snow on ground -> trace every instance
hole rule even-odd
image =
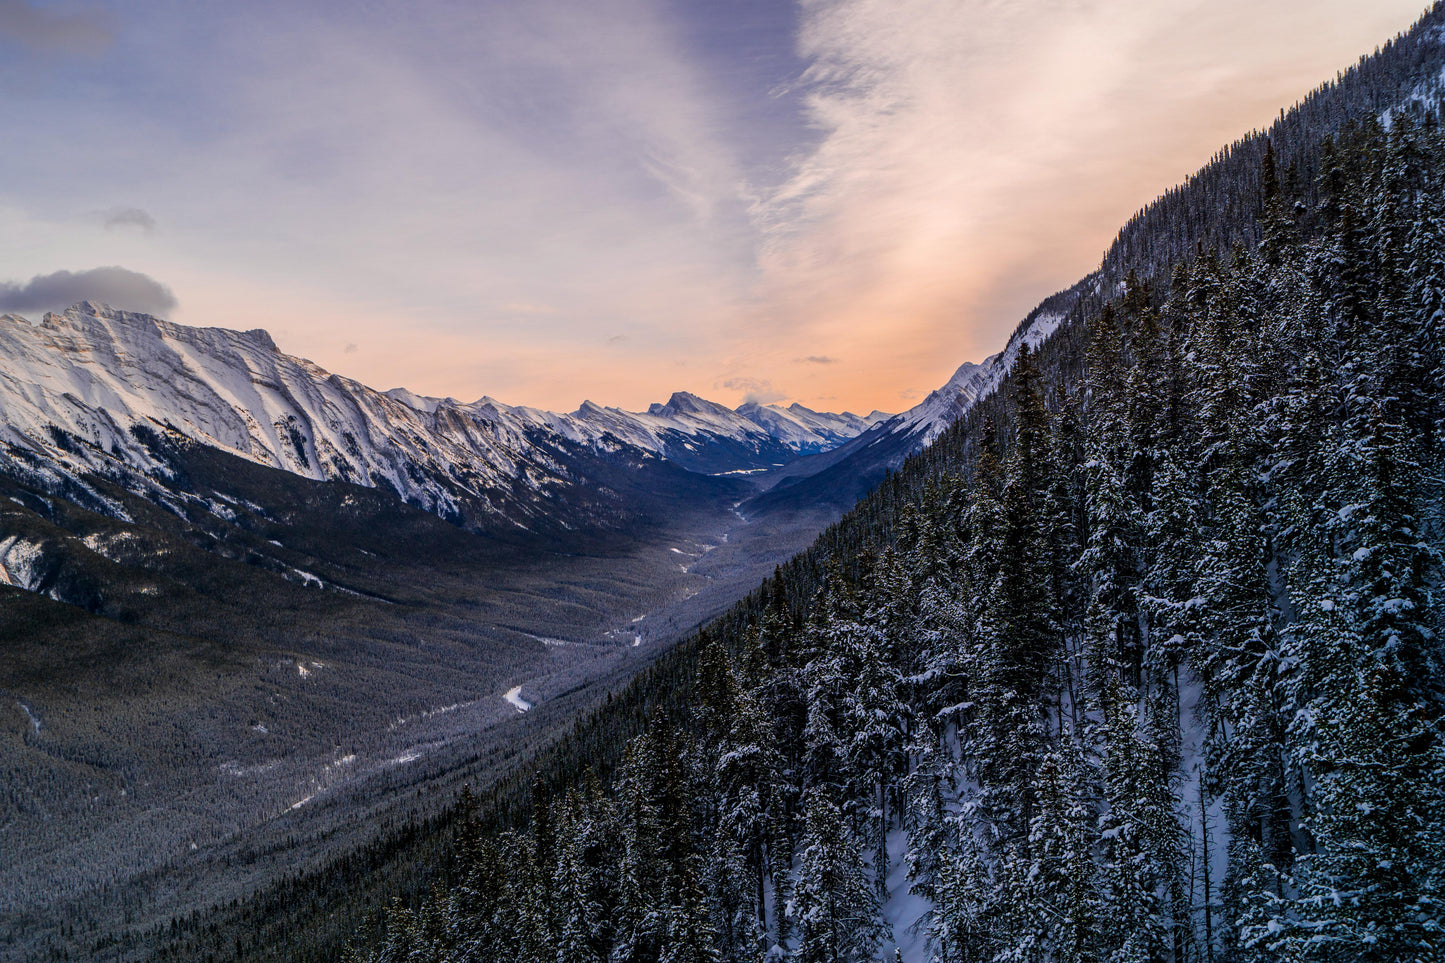
[[[280,764],[280,760],[271,760],[251,766],[242,766],[233,760],[229,760],[218,766],[218,771],[225,775],[236,778],[262,775],[274,769]]]
[[[15,535],[0,541],[0,583],[12,585],[19,588],[33,590],[38,581],[37,575],[42,557],[42,551],[39,545],[26,542]]]
[[[1219,881],[1225,878],[1228,863],[1229,831],[1221,796],[1205,799],[1201,793],[1200,778],[1206,767],[1206,727],[1201,708],[1203,682],[1186,667],[1180,670],[1179,695],[1182,726],[1181,760],[1180,771],[1183,777],[1177,789],[1176,816],[1192,844],[1204,835],[1208,835],[1210,873],[1213,885],[1210,895],[1210,903],[1217,903],[1220,894]],[[1191,892],[1191,898],[1200,903],[1203,899],[1203,892]],[[1201,814],[1201,802],[1206,804]]]
[[[928,901],[910,892],[911,882],[904,857],[909,845],[908,835],[903,829],[895,829],[888,834],[888,849],[890,869],[887,881],[887,898],[883,908],[883,917],[889,929],[891,940],[884,942],[879,960],[893,960],[895,948],[901,951],[902,959],[906,961],[923,961],[928,959],[926,934],[921,922],[932,907]]]
[[[319,588],[325,588],[327,583],[324,580],[312,573],[303,570],[292,568],[291,571],[300,578],[302,584],[309,585],[314,585]]]
[[[135,535],[128,531],[108,534],[94,533],[82,537],[81,541],[92,551],[109,560],[118,562],[123,560],[116,548],[137,540]]]
[[[41,728],[41,724],[39,720],[29,707],[22,702],[17,701],[17,704],[22,710],[29,720],[33,727],[37,734]]]
[[[524,633],[535,640],[542,643],[548,647],[563,647],[578,644],[570,641],[560,639],[540,636],[528,633]]]
[[[532,708],[532,704],[520,696],[521,685],[510,688],[504,695],[503,698],[520,712],[525,712]]]

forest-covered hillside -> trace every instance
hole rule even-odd
[[[1116,284],[1108,272],[1055,339],[1019,360],[1006,384],[760,591],[579,728],[578,747],[543,762],[528,817],[485,795],[456,833],[448,886],[393,912],[362,957],[373,960],[874,960],[884,953],[911,960],[1424,960],[1445,957],[1445,667],[1442,663],[1442,320],[1445,316],[1445,145],[1432,102],[1383,117],[1366,110],[1284,168],[1266,137],[1245,187],[1216,201],[1240,229],[1202,232],[1194,249]],[[1411,42],[1439,44],[1428,19]]]
[[[163,959],[438,961],[1063,961],[1384,961],[1445,959],[1445,668],[1442,664],[1442,320],[1445,316],[1445,134],[1439,126],[1445,10],[1437,4],[1414,29],[1314,93],[1267,130],[1240,140],[1125,226],[1098,270],[1057,299],[1069,316],[1038,352],[1023,354],[1005,382],[738,606],[602,701],[554,745],[517,751],[513,768],[443,810],[419,801],[414,822],[377,827],[377,843],[238,904],[179,920],[127,946]]]

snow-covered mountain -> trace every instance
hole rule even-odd
[[[920,451],[1000,385],[1016,361],[1022,344],[1035,351],[1063,324],[1083,292],[1092,288],[1095,280],[1092,275],[1070,289],[1050,297],[1029,314],[1001,351],[980,363],[964,362],[947,381],[914,407],[894,416],[870,415],[871,424],[851,438],[823,452],[794,462],[771,474],[772,488],[749,504],[755,512],[825,503],[844,511],[862,497],[890,471],[897,469],[908,457]]]
[[[522,406],[508,406],[488,397],[464,408],[485,420],[553,431],[575,442],[591,445],[608,436],[637,448],[665,458],[693,471],[715,474],[761,470],[791,461],[800,455],[826,451],[850,439],[886,415],[876,412],[864,419],[851,413],[818,413],[796,403],[788,408],[747,403],[734,410],[687,392],[675,392],[665,404],[655,403],[645,412],[631,412],[586,401],[571,414],[559,414]],[[456,401],[417,396],[401,388],[386,393],[422,410],[432,411]]]
[[[569,415],[504,404],[487,397],[472,403],[418,396],[403,389],[381,392],[280,351],[266,332],[190,327],[85,301],[35,323],[11,314],[0,319],[0,469],[22,480],[90,495],[90,502],[107,503],[86,477],[97,476],[136,486],[170,488],[173,478],[157,442],[188,440],[307,478],[391,489],[406,501],[442,515],[481,523],[504,518],[519,525],[553,509],[569,488],[586,484],[588,458],[637,463],[663,458],[691,471],[722,474],[767,468],[840,443],[868,427],[869,418],[749,405],[735,411],[682,392],[640,414],[586,403]]]
[[[1036,311],[1010,339],[1004,350],[991,356],[981,363],[964,362],[944,385],[932,392],[918,405],[898,415],[879,421],[873,429],[880,434],[901,435],[920,442],[918,448],[932,441],[981,399],[993,391],[1012,368],[1024,343],[1034,351],[1060,326],[1066,315],[1056,309]]]

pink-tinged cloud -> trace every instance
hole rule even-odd
[[[994,351],[1033,304],[1091,270],[1116,231],[1132,213],[1203,164],[1221,145],[1272,120],[1276,113],[1411,21],[1417,3],[1167,3],[1139,0],[1100,4],[1055,0],[806,0],[799,48],[811,63],[800,82],[812,124],[823,133],[817,147],[794,158],[788,178],[752,208],[761,236],[761,300],[753,332],[788,331],[788,349],[769,354],[775,365],[805,349],[869,361],[812,373],[809,390],[833,393],[857,409],[893,400],[903,388],[939,384],[962,360],[978,360]]]

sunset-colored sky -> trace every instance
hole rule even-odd
[[[570,410],[584,399],[636,409],[682,388],[719,401],[798,401],[820,410],[902,410],[942,383],[959,363],[993,354],[1031,306],[1091,270],[1123,221],[1214,153],[1411,24],[1422,0],[369,0],[0,2],[0,309],[32,316],[84,296],[198,325],[269,329],[282,348],[377,387]]]

